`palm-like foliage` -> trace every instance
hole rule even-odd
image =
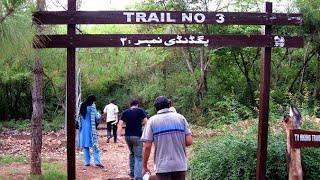
[[[1,102],[0,102],[2,109],[0,113],[6,114],[11,113],[7,111],[13,107],[14,102],[20,99],[21,96],[29,99],[30,95],[29,83],[31,82],[30,72],[32,65],[31,63],[33,59],[34,53],[32,46],[32,38],[35,32],[32,27],[31,14],[33,5],[31,1],[23,0],[1,0],[0,3],[0,90],[0,94]],[[21,114],[30,113],[29,105],[22,105],[29,108],[23,110],[17,109],[17,114],[23,111],[23,113]],[[6,115],[4,117],[0,116],[0,118],[6,118]],[[4,92],[10,92],[9,94]]]
[[[28,1],[24,0],[5,0],[0,2],[0,59],[24,59],[29,58],[33,51],[32,48],[32,38],[34,34],[31,24],[31,15],[32,3]]]

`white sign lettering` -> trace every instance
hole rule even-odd
[[[182,22],[192,22],[193,20],[193,18],[192,13],[187,13],[189,14],[183,13],[182,14]]]
[[[176,20],[175,19],[171,19],[171,14],[170,13],[166,13],[166,18],[167,16],[166,21],[169,22],[176,22]]]
[[[300,137],[300,141],[311,141],[311,135],[303,134],[301,134]]]
[[[123,15],[126,16],[126,20],[128,23],[133,22],[141,23],[145,22],[146,23],[150,23],[155,22],[155,23],[159,22],[164,23],[174,23],[180,21],[178,22],[187,23],[204,23],[206,20],[206,15],[203,13],[194,13],[190,12],[186,13],[181,13],[181,17],[176,15],[173,18],[172,13],[168,12],[152,12],[148,13],[144,12],[123,12]],[[214,15],[217,19],[215,21],[220,24],[225,22],[225,18],[224,14],[220,13]],[[182,18],[180,19],[174,19],[176,18]]]
[[[200,13],[196,13],[194,17],[194,20],[198,23],[203,23],[204,22],[206,18],[204,14]]]
[[[155,22],[159,22],[159,19],[156,13],[150,13],[150,15],[148,21],[149,22],[153,22],[151,21]]]
[[[304,134],[294,134],[294,137],[295,141],[299,141],[302,142],[300,141],[311,142],[320,142],[320,135],[316,135]]]
[[[146,17],[146,13],[141,12],[137,12],[139,13],[136,13],[136,22],[147,22]]]
[[[225,22],[224,14],[220,13],[218,13],[217,15],[216,13],[216,17],[219,18],[215,21],[218,23],[220,23],[220,24]]]
[[[316,141],[320,142],[320,135],[312,135],[312,141]]]
[[[127,16],[127,22],[131,22],[132,21],[131,16],[135,15],[134,14],[134,12],[126,12],[122,13],[126,16]]]

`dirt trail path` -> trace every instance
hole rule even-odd
[[[102,161],[105,167],[104,169],[100,169],[93,166],[87,167],[83,165],[83,157],[81,152],[77,152],[77,178],[80,179],[129,179],[128,173],[129,171],[129,165],[128,161],[129,157],[129,151],[125,142],[120,142],[114,143],[112,138],[107,144],[106,130],[98,130],[99,135],[100,149],[102,153]],[[149,167],[152,167],[153,159],[153,155],[149,161]],[[103,124],[102,127],[103,129]]]
[[[77,149],[76,158],[76,171],[77,179],[86,180],[90,179],[94,180],[107,179],[129,179],[128,173],[129,167],[128,161],[129,151],[124,141],[122,142],[114,143],[112,138],[108,144],[107,141],[105,128],[98,131],[102,161],[105,167],[104,170],[93,166],[93,156],[91,159],[91,166],[87,167],[83,165],[83,155],[81,151]],[[42,156],[44,162],[57,163],[62,165],[61,169],[67,172],[66,143],[66,139],[64,131],[55,132],[49,133],[43,136],[43,143]],[[0,149],[0,155],[23,155],[29,158],[30,142],[30,133],[23,133],[12,131],[8,132],[1,132],[0,135],[1,144]],[[13,163],[9,165],[0,165],[0,179],[26,179],[30,171],[30,166],[29,162],[20,163]],[[150,157],[149,168],[153,168],[153,157]]]

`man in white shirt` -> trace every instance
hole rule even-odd
[[[114,138],[114,143],[118,142],[117,141],[117,129],[118,117],[119,109],[118,111],[118,106],[114,104],[115,102],[115,100],[111,100],[109,104],[105,106],[103,112],[106,117],[107,127],[107,142],[108,144],[110,140],[113,136]],[[113,131],[111,135],[111,130]]]

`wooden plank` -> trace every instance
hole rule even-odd
[[[34,41],[34,48],[60,48],[77,47],[81,48],[98,47],[184,47],[188,46],[193,47],[201,47],[205,46],[214,47],[277,47],[296,48],[303,47],[304,42],[302,37],[292,37],[286,36],[282,37],[269,35],[207,35],[190,35],[186,34],[182,35],[164,34],[113,34],[107,35],[95,34],[78,35],[72,36],[72,43],[70,43],[70,38],[66,35],[38,35]]]
[[[75,126],[76,104],[76,92],[75,94],[76,86],[76,52],[74,47],[68,47],[67,50],[67,170],[68,180],[76,180],[76,166],[75,137],[76,130]],[[69,40],[68,44],[72,44],[72,37],[74,37],[76,33],[76,24],[68,24],[67,29]],[[68,0],[68,12],[76,12],[76,0]]]
[[[261,13],[239,12],[209,12],[181,11],[78,11],[74,12],[62,11],[39,11],[33,13],[33,21],[37,23],[46,24],[213,24],[236,25],[302,25],[303,21],[303,18],[301,14],[273,13]]]
[[[261,58],[260,83],[259,109],[259,114],[258,137],[258,142],[256,171],[256,180],[265,180],[266,178],[267,151],[268,139],[268,130],[269,108],[269,96],[270,92],[271,62],[271,58],[272,48],[266,46],[261,49]],[[263,28],[262,34],[270,36],[272,33],[272,25],[268,25]],[[267,13],[272,13],[272,2],[265,2],[265,9]],[[278,46],[281,40],[277,41]]]
[[[293,148],[310,147],[320,147],[320,132],[314,131],[309,131],[298,129],[294,129],[290,131],[290,144]]]

